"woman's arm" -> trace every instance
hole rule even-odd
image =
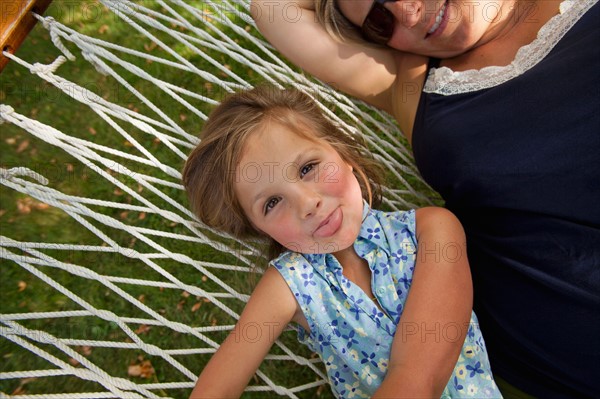
[[[383,382],[373,398],[423,398],[440,397],[449,380],[463,346],[471,316],[472,304],[472,285],[466,250],[465,236],[461,224],[453,214],[442,208],[422,208],[416,212],[416,225],[418,245],[417,252],[417,260],[408,297],[393,341],[389,369]]]
[[[274,342],[292,319],[297,309],[297,303],[287,285],[281,276],[274,268],[270,267],[265,273],[251,296],[234,329],[216,352],[202,372],[189,399],[212,398],[235,398],[240,397],[248,383],[265,357]]]
[[[258,28],[267,40],[294,64],[338,90],[362,100],[394,116],[398,122],[402,131],[410,142],[418,103],[425,78],[428,58],[381,47],[372,47],[356,43],[342,43],[332,38],[316,20],[314,9],[314,0],[252,0],[251,11]]]
[[[392,86],[396,79],[397,63],[395,58],[401,54],[387,49],[366,47],[359,44],[341,43],[333,39],[315,19],[314,0],[252,0],[251,11],[259,30],[268,41],[293,63],[333,87],[363,100],[379,108],[392,113]]]

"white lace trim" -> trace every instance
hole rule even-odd
[[[522,47],[517,51],[515,58],[511,64],[504,66],[489,66],[479,70],[453,71],[449,67],[432,68],[428,77],[423,91],[427,93],[434,93],[444,95],[451,95],[477,91],[499,85],[520,75],[533,67],[543,59],[572,27],[598,0],[564,0],[560,6],[560,14],[553,17],[541,28],[535,40],[529,44]]]

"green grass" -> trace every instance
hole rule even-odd
[[[10,105],[18,112],[73,136],[127,152],[134,152],[133,148],[95,113],[11,61],[0,76],[0,102]],[[13,125],[3,124],[0,130],[0,163],[2,167],[26,166],[48,178],[50,187],[71,195],[141,205],[130,195],[125,193],[62,150],[35,137]],[[46,206],[16,191],[0,185],[0,233],[15,240],[73,245],[103,245],[102,240],[61,210]],[[1,259],[0,312],[4,314],[80,310],[82,306],[12,261]],[[80,32],[161,57],[171,58],[95,1],[57,2],[52,4],[46,13]],[[234,319],[204,299],[177,289],[118,284],[126,292],[169,320],[194,327],[234,324]],[[75,345],[73,349],[111,375],[144,384],[166,381],[189,381],[162,358],[133,349],[88,348]],[[140,261],[109,253],[49,249],[41,251],[68,264],[83,265],[101,275],[164,281],[164,277]],[[130,338],[114,323],[95,317],[70,317],[18,321],[23,327],[44,332],[62,338],[132,342]],[[145,313],[99,282],[50,267],[39,267],[46,275],[97,309],[104,309],[122,316],[148,318]],[[153,115],[149,108],[110,77],[100,74],[86,62],[72,45],[67,45],[78,58],[61,66],[58,74],[83,86],[107,99],[144,114]],[[71,375],[44,378],[0,380],[0,392],[7,394],[47,394],[106,390],[97,384]],[[197,134],[202,124],[202,119],[126,69],[113,65],[119,74],[146,96],[188,133]],[[207,346],[191,334],[176,332],[166,327],[129,324],[144,342],[166,349],[196,348]],[[200,92],[218,100],[224,94],[195,74],[185,73],[130,57],[131,61],[148,73],[193,91]],[[7,339],[0,341],[0,372],[56,368],[50,363]],[[186,228],[154,215],[96,206],[90,208],[130,225],[189,235]],[[60,53],[49,41],[48,31],[37,25],[19,50],[18,56],[30,62],[51,63]],[[234,257],[206,246],[154,236],[156,242],[174,253],[186,254],[193,258],[228,264],[241,263]],[[266,360],[260,368],[277,383],[288,386],[314,381],[315,375],[304,367],[288,362]],[[180,281],[210,291],[218,291],[219,287],[193,267],[170,259],[156,259],[156,263]],[[181,170],[184,161],[163,145],[134,127],[123,124],[128,132],[163,163]],[[249,293],[258,276],[213,269],[214,274],[239,292]],[[151,247],[123,231],[92,223],[120,245],[141,252],[149,252]],[[161,39],[199,68],[214,70],[207,62],[163,34]],[[197,374],[208,360],[208,355],[174,355],[175,359]],[[248,82],[257,84],[259,80],[252,71],[245,71],[218,52],[213,55],[223,65],[227,64]],[[155,372],[146,378],[128,376],[129,366],[150,360]],[[164,203],[127,177],[111,172],[113,176],[155,203]],[[159,170],[118,159],[134,171],[174,181]],[[296,352],[311,357],[310,353],[296,342],[294,333],[289,332],[281,339]],[[69,363],[73,360],[51,344],[34,343],[60,360]],[[160,396],[187,398],[192,389],[153,391]],[[332,397],[326,387],[300,392],[299,397]],[[181,204],[188,203],[182,191],[163,187],[162,191]],[[213,106],[199,101],[190,100],[194,107],[207,114]],[[277,397],[273,392],[245,393],[246,398]],[[236,300],[222,300],[238,313],[244,304]],[[206,333],[215,342],[223,341],[226,332]],[[17,249],[11,249],[15,254],[29,255]]]
[[[95,113],[11,61],[0,75],[0,102],[12,106],[16,111],[68,134],[126,152],[134,152],[134,148]],[[133,198],[62,150],[10,124],[0,126],[0,167],[26,166],[48,178],[50,187],[70,195],[141,205]],[[62,210],[44,205],[2,185],[0,189],[0,234],[23,242],[45,242],[70,245],[107,245]],[[46,13],[80,32],[161,57],[172,58],[162,49],[154,45],[95,1],[65,2],[55,1]],[[0,264],[0,314],[80,310],[82,306],[12,261],[1,259]],[[176,289],[123,284],[116,285],[167,319],[193,327],[234,324],[233,318],[202,298]],[[75,345],[73,349],[111,375],[146,384],[162,381],[189,381],[164,360],[133,349],[88,348]],[[110,253],[49,249],[42,252],[64,262],[84,266],[101,275],[162,281],[167,279],[141,261]],[[147,318],[146,314],[95,279],[80,277],[56,268],[45,266],[39,268],[49,277],[97,309],[108,310],[122,316]],[[111,77],[99,74],[70,43],[67,45],[79,58],[60,67],[58,74],[91,90],[108,100],[156,118],[152,111]],[[23,327],[43,331],[61,338],[131,342],[130,338],[114,323],[95,317],[70,317],[59,319],[40,319],[18,321]],[[105,390],[95,383],[71,376],[29,379],[0,379],[0,392],[7,394],[18,393],[43,394]],[[197,134],[202,126],[201,118],[125,68],[115,66],[118,74],[146,96],[188,133]],[[131,61],[151,75],[218,100],[225,94],[199,76],[130,57]],[[166,349],[207,347],[191,334],[176,332],[166,327],[129,324],[144,342]],[[55,368],[46,361],[6,339],[0,341],[0,372]],[[155,215],[91,205],[94,210],[130,225],[189,235],[185,227]],[[207,246],[167,238],[151,237],[155,242],[173,252],[216,263],[241,264],[237,258]],[[315,381],[315,375],[309,370],[292,362],[266,360],[260,369],[277,383],[288,387]],[[50,63],[61,53],[51,44],[47,30],[37,25],[18,52],[18,56],[30,62]],[[205,278],[196,268],[172,259],[156,259],[155,263],[182,282],[211,292],[220,290],[215,282]],[[160,143],[133,126],[122,123],[124,129],[163,163],[180,170],[184,161]],[[149,245],[121,230],[110,228],[94,222],[96,226],[122,247],[142,252],[154,252]],[[258,276],[213,269],[214,274],[239,292],[249,293]],[[160,38],[200,69],[215,71],[214,66],[162,33]],[[261,82],[260,76],[215,51],[213,57],[252,84]],[[195,373],[199,373],[209,358],[208,354],[173,357]],[[165,203],[128,177],[104,170],[154,203]],[[129,365],[150,361],[156,372],[147,378],[128,376]],[[158,169],[115,158],[136,172],[175,181]],[[314,355],[297,343],[293,332],[287,332],[281,340],[297,353],[309,358]],[[301,398],[332,397],[328,386],[297,393]],[[36,344],[65,363],[73,360],[51,344]],[[161,186],[162,191],[181,204],[188,204],[184,192]],[[157,395],[187,398],[191,389],[155,391]],[[193,107],[207,114],[213,106],[200,101],[190,100]],[[245,393],[244,398],[277,397],[273,392]],[[238,313],[243,305],[240,301],[224,299],[224,303]],[[221,342],[227,333],[206,333],[215,342]],[[425,189],[415,178],[410,180],[420,191]],[[274,348],[272,354],[282,354],[280,349]],[[10,249],[15,253],[28,256],[17,249]],[[241,43],[251,49],[252,43]],[[175,211],[169,204],[163,208]],[[224,73],[214,72],[223,79]]]

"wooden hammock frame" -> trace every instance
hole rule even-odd
[[[37,22],[33,14],[43,14],[53,0],[2,0],[0,7],[0,41],[2,52],[16,53],[20,46]],[[0,54],[0,74],[10,59]]]

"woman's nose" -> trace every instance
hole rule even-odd
[[[387,2],[386,7],[393,13],[400,25],[410,29],[418,23],[421,17],[423,10],[424,5],[421,1],[409,0],[400,0],[393,2]]]

